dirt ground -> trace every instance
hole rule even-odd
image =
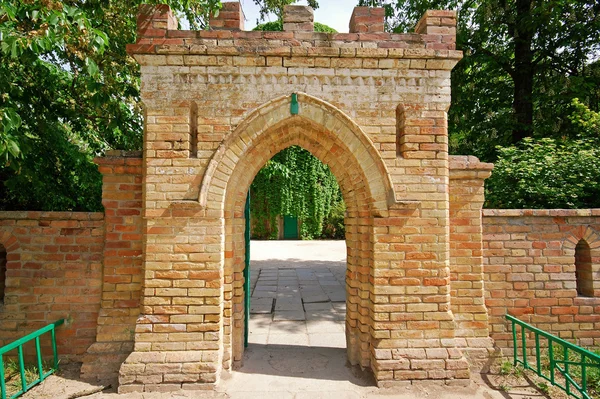
[[[339,370],[333,371],[315,359],[306,359],[299,361],[298,356],[288,354],[288,360],[277,359],[270,361],[264,358],[251,366],[253,373],[235,372],[223,379],[214,391],[193,391],[116,394],[115,383],[107,382],[92,384],[79,380],[79,363],[73,363],[63,366],[60,371],[24,395],[25,399],[72,399],[81,397],[99,399],[176,399],[181,398],[286,399],[349,398],[448,399],[542,399],[546,398],[559,399],[568,398],[562,391],[554,388],[545,393],[539,388],[535,387],[537,380],[531,376],[519,373],[499,374],[499,366],[489,373],[473,375],[471,386],[465,387],[446,386],[428,382],[391,388],[376,388],[369,374],[352,367],[345,366],[349,380],[341,384]],[[296,376],[291,373],[280,373],[270,376],[261,373],[265,368],[265,361],[274,365],[271,370],[284,369],[287,362],[294,365]],[[307,368],[312,368],[313,375],[301,376]],[[321,378],[314,378],[318,373],[322,374]]]

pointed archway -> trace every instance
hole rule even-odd
[[[346,334],[348,356],[350,363],[369,368],[371,360],[370,311],[370,274],[374,252],[373,218],[387,213],[392,190],[386,167],[370,140],[352,120],[330,104],[310,96],[300,94],[298,115],[290,112],[290,97],[282,97],[271,101],[252,113],[223,143],[211,161],[201,187],[200,204],[221,209],[225,217],[224,299],[223,322],[224,342],[223,365],[226,370],[242,358],[244,317],[243,297],[244,241],[244,205],[247,191],[260,168],[278,152],[293,145],[301,146],[328,165],[338,181],[347,207],[347,214],[345,219],[347,252],[346,295],[347,299]]]

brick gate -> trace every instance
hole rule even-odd
[[[479,252],[471,247],[473,258],[454,257],[461,268],[453,271],[455,280],[483,280],[481,266],[481,210],[483,182],[492,166],[467,157],[453,159],[453,176],[448,154],[447,111],[450,104],[450,71],[463,55],[455,49],[456,13],[449,11],[428,11],[416,27],[416,33],[400,34],[383,33],[383,9],[356,7],[347,34],[313,33],[312,9],[301,6],[286,7],[283,32],[245,32],[239,3],[226,3],[218,18],[211,21],[212,31],[180,31],[168,6],[142,7],[138,21],[138,42],[127,49],[141,65],[142,97],[145,108],[145,135],[141,175],[142,287],[140,313],[128,336],[99,333],[135,317],[135,302],[124,321],[108,299],[116,288],[105,281],[98,337],[89,354],[114,351],[114,364],[120,364],[120,392],[206,387],[218,381],[222,370],[230,370],[243,359],[243,335],[244,201],[255,174],[275,153],[294,144],[305,148],[330,167],[339,182],[348,211],[345,222],[348,253],[346,286],[347,296],[346,332],[348,359],[352,363],[372,370],[379,385],[388,385],[401,380],[432,379],[463,382],[469,378],[469,367],[462,350],[472,346],[486,354],[489,342],[482,284],[472,286],[459,302],[452,302],[450,220],[473,218],[475,231],[468,232],[479,241]],[[113,160],[103,159],[105,183],[118,179]],[[97,375],[100,363],[89,360],[83,368],[88,375]],[[459,196],[451,210],[450,178]],[[121,206],[105,197],[105,208]],[[133,343],[132,353],[123,350]],[[460,243],[453,250],[464,250]]]

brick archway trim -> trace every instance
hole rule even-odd
[[[297,96],[300,109],[299,116],[324,127],[331,131],[340,132],[347,147],[354,154],[367,180],[367,186],[374,201],[373,209],[376,214],[383,216],[396,202],[393,187],[387,167],[373,143],[360,127],[345,114],[333,105],[315,97],[299,92]],[[199,202],[202,207],[206,207],[210,188],[216,175],[222,172],[227,176],[232,169],[227,165],[236,164],[252,145],[252,143],[273,127],[292,117],[290,110],[291,96],[287,95],[273,99],[253,111],[220,145],[210,162],[205,173],[200,187]]]
[[[581,239],[585,240],[592,249],[600,248],[600,238],[597,232],[590,226],[581,225],[571,232],[571,234],[564,241],[562,246],[566,249],[573,250],[574,252],[576,246]]]

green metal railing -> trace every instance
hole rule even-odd
[[[530,325],[510,315],[506,315],[512,326],[513,347],[514,355],[514,366],[521,365],[526,369],[531,370],[554,385],[564,390],[568,395],[581,399],[592,399],[588,385],[590,373],[594,373],[597,377],[600,373],[600,356],[594,353]],[[533,336],[535,348],[527,347],[527,340],[528,334]],[[520,326],[520,338],[517,330]],[[521,345],[521,349],[519,352],[519,340]],[[532,359],[527,356],[531,353]]]
[[[0,348],[0,399],[11,399],[16,398],[23,394],[37,384],[41,382],[50,375],[55,372],[58,367],[58,357],[55,328],[65,322],[63,318],[38,330],[12,343]],[[21,381],[21,390],[7,398],[7,396],[3,356],[10,351],[17,348],[19,368]],[[25,375],[25,368],[23,350],[23,345],[35,339],[36,354],[37,356],[37,367],[39,377],[34,381],[28,384]],[[40,343],[40,337],[48,331],[51,335],[51,342],[53,353],[53,368],[46,372],[43,370],[41,346]]]

